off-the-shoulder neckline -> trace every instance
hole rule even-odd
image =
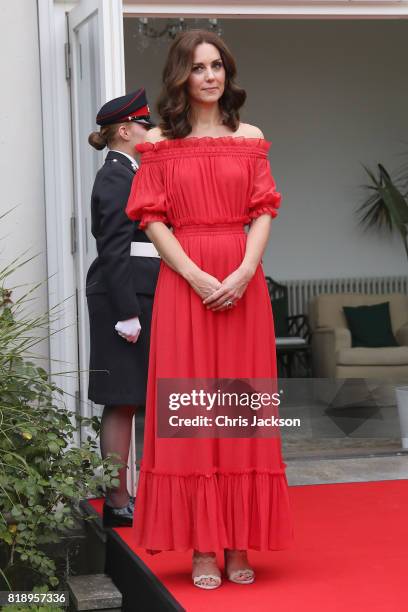
[[[154,143],[147,142],[136,145],[136,150],[141,153],[152,151],[156,151],[184,147],[191,147],[203,145],[212,146],[220,145],[237,146],[254,146],[260,148],[265,151],[268,151],[272,143],[264,138],[256,137],[234,136],[221,136],[217,137],[209,136],[190,137],[171,139],[166,139],[160,140]]]

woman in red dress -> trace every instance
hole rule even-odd
[[[163,90],[157,106],[162,119],[159,127],[149,131],[145,143],[136,147],[142,155],[141,167],[134,180],[127,207],[129,217],[139,222],[162,256],[153,310],[146,411],[144,451],[135,505],[133,528],[137,544],[152,553],[167,550],[182,551],[193,549],[193,582],[201,588],[217,588],[221,583],[221,573],[217,565],[216,551],[224,548],[226,576],[235,582],[246,584],[253,582],[254,574],[247,557],[247,549],[280,550],[290,546],[293,538],[292,520],[280,438],[163,438],[157,434],[157,380],[168,378],[276,378],[275,340],[271,306],[261,262],[268,240],[272,218],[276,217],[281,198],[275,187],[267,156],[269,145],[259,128],[239,122],[239,111],[247,94],[233,82],[237,70],[232,55],[219,37],[207,31],[193,30],[181,34],[172,44],[163,74]],[[250,223],[248,234],[243,228]]]

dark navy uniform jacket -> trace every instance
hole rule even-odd
[[[125,212],[135,171],[129,158],[117,151],[109,151],[104,164],[97,174],[93,188],[91,201],[92,223],[92,233],[96,240],[98,256],[90,266],[86,282],[86,295],[106,293],[118,320],[125,320],[141,314],[141,308],[137,294],[154,295],[160,264],[160,258],[150,257],[130,256],[131,241],[150,242],[146,234],[138,228],[139,222],[130,221]]]

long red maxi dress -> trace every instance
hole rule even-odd
[[[276,378],[275,338],[271,306],[262,265],[258,267],[243,296],[232,309],[216,312],[207,309],[188,283],[162,260],[153,308],[143,456],[135,505],[133,527],[137,545],[151,551],[185,551],[193,548],[203,552],[232,549],[278,550],[290,547],[293,537],[292,518],[280,438],[178,438],[161,438],[156,435],[156,381],[161,378]],[[281,199],[271,174],[267,154],[271,143],[263,139],[227,136],[223,137],[191,137],[137,145],[142,156],[141,165],[135,176],[127,207],[127,215],[134,220],[139,220],[142,230],[150,221],[162,221],[171,225],[175,235],[188,255],[201,269],[222,280],[239,266],[244,256],[246,239],[244,225],[265,212],[275,218]]]

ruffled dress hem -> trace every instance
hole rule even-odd
[[[136,545],[153,554],[163,551],[174,551],[183,552],[193,549],[203,552],[213,552],[224,549],[283,550],[291,546],[293,538],[292,524],[288,519],[290,509],[284,463],[280,470],[257,469],[233,470],[216,470],[206,473],[189,473],[171,474],[142,468],[140,472],[134,520],[134,535]],[[163,510],[168,509],[167,515]]]

